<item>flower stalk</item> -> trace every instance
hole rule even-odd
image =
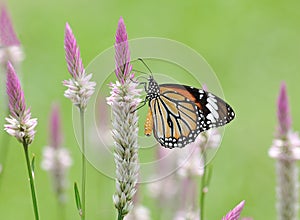
[[[8,12],[6,8],[7,7],[2,6],[0,10],[1,10],[0,15],[0,46],[1,44],[0,51],[0,62],[4,68],[5,69],[8,61],[12,63],[14,66],[18,66],[24,58],[24,54],[19,40],[17,37],[15,32]]]
[[[54,191],[57,198],[58,206],[58,214],[60,219],[64,219],[64,212],[66,201],[66,193],[65,193],[67,186],[67,180],[66,175],[69,168],[72,164],[72,160],[68,150],[62,146],[62,138],[61,121],[59,107],[58,105],[53,105],[49,123],[50,124],[49,129],[49,145],[44,148],[43,153],[43,160],[41,165],[44,170],[48,171],[51,177],[52,182]]]
[[[204,151],[202,152],[202,156],[204,163],[203,172],[203,176],[201,177],[200,186],[200,197],[199,201],[200,209],[200,220],[202,220],[204,219],[205,207],[204,209],[205,200],[205,196],[208,191],[208,187],[209,181],[211,174],[211,172],[208,172],[208,170],[206,164],[206,152]]]
[[[200,220],[203,220],[205,215],[205,197],[208,191],[208,188],[212,174],[212,166],[207,166],[207,149],[211,148],[215,148],[219,146],[221,139],[221,137],[217,129],[213,129],[208,131],[201,134],[200,135],[199,147],[200,147],[201,154],[203,165],[203,174],[201,178],[200,185],[200,197],[199,201],[200,209]]]
[[[0,10],[0,65],[5,72],[8,60],[15,66],[18,66],[24,58],[24,54],[20,43],[14,30],[8,11],[4,5],[1,5]],[[5,165],[7,157],[9,147],[10,139],[5,133],[1,134],[0,149],[0,164],[1,168],[0,177],[0,185],[5,169]],[[4,103],[4,111],[7,116],[10,112],[6,100],[8,99],[5,93],[1,98]]]
[[[85,137],[84,118],[84,114],[87,107],[88,102],[90,98],[93,94],[95,89],[96,83],[91,81],[92,74],[86,74],[82,61],[79,48],[77,44],[76,40],[68,23],[67,22],[65,30],[65,41],[64,45],[66,56],[67,67],[70,74],[72,78],[68,80],[63,81],[63,84],[68,88],[65,92],[65,97],[70,99],[74,105],[78,107],[80,112],[81,130],[82,140],[81,144],[82,156],[82,181],[81,196],[82,202],[80,211],[78,210],[82,220],[84,220],[86,212],[85,207],[85,193],[86,171],[85,148]]]
[[[86,192],[86,167],[85,150],[85,121],[84,112],[81,108],[80,112],[81,126],[81,134],[82,140],[81,144],[82,150],[82,189],[81,193],[82,205],[82,214],[81,216],[83,220],[85,219],[85,214]]]
[[[113,114],[113,128],[112,132],[115,143],[115,151],[114,155],[116,166],[116,192],[113,197],[113,201],[118,213],[117,220],[123,220],[126,215],[133,209],[133,198],[136,192],[136,185],[138,181],[138,173],[139,169],[138,158],[138,145],[137,141],[138,135],[138,118],[136,108],[140,101],[139,96],[140,92],[137,88],[137,83],[133,82],[131,73],[130,54],[129,50],[126,30],[124,22],[122,18],[120,18],[116,35],[115,51],[116,71],[115,69],[116,76],[118,80],[115,84],[111,84],[111,96],[107,98],[108,105],[111,105]]]
[[[277,112],[278,124],[276,136],[271,147],[269,151],[269,157],[276,159],[277,193],[277,211],[279,220],[294,220],[298,219],[298,189],[299,185],[298,180],[298,171],[297,162],[300,158],[300,139],[297,133],[292,131],[291,123],[291,119],[286,86],[284,83],[282,83],[278,99],[277,106]]]
[[[200,185],[200,197],[199,201],[200,209],[200,220],[203,220],[205,215],[205,197],[208,191],[208,188],[209,184],[212,174],[212,168],[210,165],[209,168],[206,164],[207,160],[206,150],[201,148],[202,153],[201,154],[203,162],[203,174],[201,178]],[[206,136],[206,134],[203,134],[203,136]]]
[[[13,67],[9,61],[7,67],[7,92],[9,100],[10,117],[6,118],[7,124],[5,124],[5,131],[12,136],[14,136],[19,142],[23,144],[30,183],[30,187],[31,191],[33,205],[35,218],[37,220],[39,219],[38,209],[38,205],[35,190],[33,172],[33,164],[31,165],[29,158],[28,147],[32,142],[34,138],[35,132],[35,128],[37,124],[37,119],[31,119],[30,109],[26,109],[24,94],[21,88],[21,85],[17,75]]]
[[[32,169],[29,157],[28,148],[28,144],[25,142],[23,142],[23,146],[25,155],[27,168],[29,177],[31,193],[33,205],[35,218],[36,220],[40,220],[39,219],[38,205],[35,191],[35,185],[33,175],[34,171]]]

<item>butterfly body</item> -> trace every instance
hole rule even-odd
[[[197,137],[200,133],[209,129],[225,125],[233,119],[235,115],[231,107],[220,98],[210,93],[203,90],[184,85],[176,84],[163,84],[159,85],[151,75],[148,81],[146,100],[149,104],[149,108],[145,124],[145,133],[148,137],[153,132],[154,136],[159,143],[166,148],[183,147],[190,143],[194,142]]]

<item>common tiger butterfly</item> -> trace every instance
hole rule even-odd
[[[184,85],[176,84],[163,84],[159,85],[151,75],[148,81],[148,85],[145,84],[145,89],[147,94],[144,103],[148,102],[149,108],[144,127],[144,131],[145,135],[150,136],[153,130],[154,136],[161,146],[168,148],[183,147],[190,143],[194,142],[197,137],[200,133],[209,129],[225,125],[234,119],[235,115],[233,110],[225,101],[211,93],[203,90]]]

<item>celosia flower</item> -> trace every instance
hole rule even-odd
[[[36,197],[34,179],[33,161],[30,165],[29,153],[28,149],[34,138],[35,132],[34,128],[36,127],[37,123],[37,119],[31,119],[30,109],[26,109],[24,94],[21,88],[20,82],[16,73],[13,67],[9,61],[7,64],[7,91],[9,103],[10,117],[5,120],[9,123],[4,125],[5,126],[4,130],[14,137],[23,144],[23,147],[25,155],[28,174],[34,211],[35,219],[38,220],[39,218],[38,209],[38,205]]]
[[[31,114],[30,109],[26,109],[24,94],[21,88],[20,82],[16,73],[12,65],[8,61],[7,68],[7,92],[9,99],[10,118],[6,118],[7,123],[5,126],[5,130],[11,135],[17,138],[18,141],[27,145],[32,143],[35,133],[34,127],[35,128],[37,124],[37,119],[31,119]]]
[[[286,87],[285,83],[282,83],[277,103],[278,107],[277,110],[278,126],[278,132],[277,134],[278,138],[286,136],[289,131],[290,131],[291,127],[291,119],[290,112]]]
[[[199,217],[199,210],[198,212],[190,211],[178,211],[173,219],[174,220],[197,220],[201,219]]]
[[[60,114],[59,105],[53,105],[49,123],[50,124],[49,128],[50,134],[49,140],[50,144],[53,148],[57,148],[61,147],[62,141],[61,121]]]
[[[183,182],[181,198],[184,198],[185,204],[182,205],[177,209],[181,211],[177,214],[177,219],[183,218],[188,219],[199,219],[199,215],[195,215],[200,212],[196,207],[196,199],[198,194],[196,191],[197,177],[202,177],[206,181],[201,181],[201,186],[200,190],[201,194],[201,198],[200,199],[203,204],[204,199],[203,199],[208,189],[209,179],[205,178],[209,175],[204,173],[209,171],[205,168],[207,161],[207,151],[218,147],[221,141],[221,136],[218,129],[211,129],[211,130],[201,133],[196,139],[194,143],[191,143],[189,147],[181,150],[178,159],[178,168],[177,172],[179,179],[179,181]],[[205,207],[201,203],[201,208]],[[186,195],[190,195],[189,197]]]
[[[298,133],[292,131],[291,124],[291,118],[289,109],[288,98],[286,89],[286,85],[282,83],[277,103],[277,112],[278,122],[276,138],[273,140],[273,144],[269,151],[269,156],[276,159],[277,190],[277,205],[278,219],[297,219],[298,211],[298,171],[297,162],[300,158],[300,141]]]
[[[133,210],[126,216],[125,217],[124,219],[127,220],[149,220],[151,219],[150,214],[150,213],[149,209],[144,206],[140,205],[136,205],[138,206],[134,206]]]
[[[131,74],[132,65],[130,63],[130,51],[128,47],[128,39],[126,29],[123,18],[121,17],[119,21],[117,30],[116,34],[115,51],[115,57],[116,67],[115,72],[119,82],[123,85],[126,81],[126,80],[133,77],[133,74]]]
[[[184,152],[180,152],[178,160],[178,164],[179,168],[176,173],[182,178],[188,178],[198,176],[202,176],[204,171],[204,162],[201,153],[200,144],[199,146],[200,141],[195,141],[192,145],[187,148],[184,149]]]
[[[202,176],[204,171],[204,166],[206,165],[202,153],[207,150],[209,149],[213,149],[217,148],[220,144],[221,140],[221,136],[218,130],[219,129],[212,129],[202,133],[196,138],[195,142],[191,143],[189,147],[182,149],[178,157],[178,164],[179,168],[176,172],[182,177],[189,177]]]
[[[178,186],[178,181],[173,172],[171,176],[169,171],[175,171],[177,164],[177,159],[176,154],[167,157],[170,152],[170,149],[164,148],[158,145],[156,148],[156,161],[157,161],[155,169],[155,174],[152,178],[154,181],[146,185],[149,191],[149,196],[156,199],[158,206],[160,206],[168,204],[168,208],[169,210],[171,205],[172,207],[174,204],[170,202],[170,199],[174,198],[178,192],[179,184]],[[170,187],[172,190],[170,191]]]
[[[6,66],[6,63],[9,61],[15,65],[16,65],[21,62],[24,58],[23,50],[22,49],[19,41],[14,31],[10,18],[6,9],[3,5],[1,8],[0,17],[0,46],[1,44],[0,53],[0,61],[2,65]]]
[[[80,51],[75,38],[70,27],[67,22],[65,32],[65,39],[64,46],[66,54],[66,58],[68,70],[72,77],[72,78],[68,80],[64,80],[63,83],[68,88],[65,92],[65,97],[70,99],[74,105],[78,107],[82,110],[85,110],[87,105],[88,101],[94,92],[96,84],[95,82],[90,81],[92,77],[92,73],[87,75],[83,66],[82,60],[80,56]]]
[[[111,84],[111,95],[107,100],[108,104],[112,107],[113,117],[112,121],[113,125],[113,137],[115,141],[115,148],[116,178],[116,192],[113,197],[114,204],[118,212],[118,218],[123,219],[126,214],[132,209],[133,205],[132,200],[136,190],[136,186],[138,179],[138,172],[139,168],[138,159],[138,146],[137,142],[138,136],[138,120],[136,108],[140,101],[138,97],[140,92],[137,88],[137,83],[135,83],[131,80],[132,74],[131,76],[130,54],[128,46],[127,35],[125,25],[122,17],[119,21],[118,28],[116,34],[116,42],[115,46],[116,54],[116,75],[118,80],[115,84]]]
[[[136,189],[137,191],[134,196],[133,201],[134,206],[130,213],[127,215],[126,215],[124,219],[127,220],[149,220],[151,219],[150,214],[150,210],[146,207],[140,204],[139,191],[139,184],[137,184]]]
[[[59,110],[58,106],[53,106],[52,113],[50,119],[50,145],[45,147],[43,153],[43,160],[41,165],[43,169],[49,172],[52,178],[53,186],[56,193],[60,202],[66,202],[65,194],[65,190],[67,186],[66,173],[72,164],[72,160],[68,150],[62,147],[62,136],[60,126],[60,117]]]
[[[204,132],[199,135],[195,142],[195,145],[199,145],[202,150],[213,149],[217,148],[220,144],[221,142],[221,138],[222,138],[220,133],[218,129],[219,128],[215,128]]]
[[[182,178],[180,197],[179,195],[180,200],[178,204],[179,205],[178,210],[175,215],[174,220],[183,220],[187,219],[192,220],[199,220],[200,213],[199,209],[197,205],[197,199],[198,195],[197,190],[197,181],[188,176],[183,179]]]
[[[289,131],[284,139],[280,139],[276,138],[273,141],[273,143],[269,151],[269,156],[272,158],[284,160],[300,160],[300,140],[298,132],[290,131]]]
[[[241,202],[232,210],[228,212],[226,216],[221,219],[223,220],[238,220],[240,217],[240,215],[243,209],[245,202],[246,201],[243,201]]]

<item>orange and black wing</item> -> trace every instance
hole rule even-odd
[[[220,98],[206,91],[187,86],[174,84],[164,84],[160,86],[160,96],[149,101],[149,108],[148,118],[153,118],[148,120],[147,135],[150,135],[153,127],[154,136],[161,145],[168,148],[182,147],[194,141],[199,134],[201,132],[212,128],[221,126],[231,121],[235,116],[234,112],[230,106]]]

